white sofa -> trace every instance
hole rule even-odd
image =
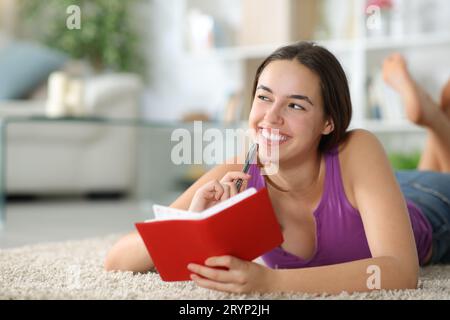
[[[136,178],[136,131],[129,127],[94,124],[90,125],[55,121],[51,123],[41,122],[10,123],[7,128],[6,147],[7,166],[6,179],[6,190],[8,194],[31,194],[35,195],[62,194],[71,194],[133,192]],[[134,118],[138,117],[139,93],[142,86],[138,76],[131,74],[107,74],[90,78],[85,84],[85,102],[88,115],[92,115],[113,118]],[[18,100],[16,101],[0,101],[0,118],[15,116],[45,115],[45,100]]]

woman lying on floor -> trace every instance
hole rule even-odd
[[[233,256],[212,257],[206,260],[205,266],[194,264],[189,265],[193,280],[198,286],[218,290],[237,293],[288,291],[315,293],[332,293],[376,290],[417,288],[419,265],[450,262],[450,174],[445,173],[450,171],[450,83],[445,87],[441,106],[436,105],[410,76],[403,58],[397,53],[386,59],[383,68],[384,78],[402,97],[408,119],[427,129],[428,140],[417,171],[393,172],[383,149],[373,134],[363,130],[347,131],[351,117],[352,109],[346,76],[337,59],[327,50],[314,44],[303,42],[276,50],[258,68],[254,83],[254,98],[248,126],[256,131],[260,150],[279,142],[279,172],[273,176],[262,176],[257,165],[252,166],[249,177],[242,174],[242,164],[229,164],[219,165],[203,176],[173,203],[172,207],[199,211],[211,205],[216,197],[223,200],[237,193],[233,182],[239,178],[245,179],[247,187],[267,187],[275,211],[283,231],[284,243],[261,257],[265,264],[241,260]],[[153,268],[153,263],[139,235],[134,232],[117,241],[104,262],[106,270],[128,270],[143,272]],[[369,277],[378,276],[379,286],[370,285]],[[270,137],[271,130],[279,130],[281,137]],[[266,162],[260,156],[268,152],[258,152],[260,162]],[[220,266],[228,268],[227,270],[213,268]]]

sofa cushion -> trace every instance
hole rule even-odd
[[[43,46],[31,43],[14,41],[0,50],[0,100],[20,99],[26,97],[27,94],[47,79],[50,73],[61,68],[67,60],[68,56],[62,53]]]

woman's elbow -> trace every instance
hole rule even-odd
[[[418,282],[419,278],[418,271],[417,273],[410,275],[405,281],[405,289],[417,289],[418,287]]]
[[[139,235],[135,233],[131,233],[118,241],[110,250],[105,258],[103,266],[105,271],[121,271],[144,272],[149,271],[153,266],[153,262],[148,253]]]
[[[413,266],[408,274],[410,276],[408,276],[406,281],[408,289],[417,289],[418,287],[419,276],[420,268],[418,261],[416,260],[414,264],[413,262]]]
[[[105,258],[103,266],[105,271],[113,271],[117,269],[115,266],[115,263],[112,258],[108,256]]]
[[[119,266],[120,261],[121,260],[117,259],[117,256],[114,251],[114,248],[110,250],[104,260],[103,266],[105,271],[117,271],[122,269]]]
[[[407,268],[405,265],[401,266],[401,265],[397,267],[397,271],[395,276],[394,274],[393,276],[398,279],[398,289],[417,289],[418,287],[419,273],[419,265],[417,264],[418,265],[411,263],[414,265],[409,265]]]
[[[124,266],[125,261],[126,257],[125,253],[128,248],[129,251],[129,236],[125,236],[117,241],[110,249],[107,254],[104,260],[103,266],[105,271],[125,271]]]

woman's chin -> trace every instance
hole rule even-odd
[[[264,148],[260,148],[258,152],[258,159],[261,165],[262,163],[263,167],[264,165],[273,164],[277,164],[281,162],[283,158],[283,154],[279,152],[274,152],[268,153]]]

